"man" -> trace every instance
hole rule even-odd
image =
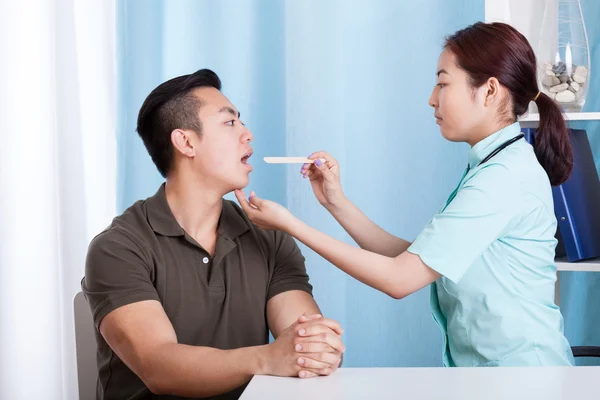
[[[82,287],[92,310],[97,332],[99,376],[97,398],[104,399],[195,398],[237,399],[254,374],[309,377],[330,374],[338,367],[344,348],[339,323],[322,317],[312,295],[303,257],[293,239],[282,232],[263,230],[252,224],[237,204],[223,199],[224,194],[247,186],[249,180],[252,133],[241,123],[239,112],[220,91],[222,83],[214,72],[205,69],[164,82],[149,94],[139,113],[137,130],[158,170],[167,179],[155,195],[132,205],[90,244]],[[276,340],[269,344],[269,329]]]

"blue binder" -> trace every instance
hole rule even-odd
[[[569,262],[600,257],[600,180],[597,172],[588,138],[585,130],[569,129],[574,158],[574,168],[571,177],[564,183],[552,188],[555,215],[558,221],[558,228],[557,237],[559,241],[557,252],[558,257],[566,255]],[[536,128],[522,128],[525,138],[529,143],[534,144]]]

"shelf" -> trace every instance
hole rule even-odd
[[[558,258],[555,260],[558,271],[569,271],[592,272],[600,272],[600,258],[593,259],[576,262],[568,262],[565,256],[564,258]]]
[[[572,121],[595,120],[600,120],[600,112],[577,112],[573,113],[565,113],[565,121]],[[519,119],[519,122],[539,122],[539,114],[534,113],[523,116],[523,117]]]

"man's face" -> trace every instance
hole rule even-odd
[[[252,153],[250,143],[253,139],[253,135],[242,123],[239,117],[239,112],[219,90],[209,87],[197,88],[193,93],[201,99],[202,103],[199,112],[199,116],[202,126],[202,134],[194,139],[194,169],[202,180],[212,187],[220,189],[225,193],[246,187],[249,181],[249,174],[252,170],[252,166],[247,162]]]

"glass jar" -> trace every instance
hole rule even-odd
[[[590,54],[586,30],[579,0],[548,0],[545,6],[537,52],[538,70],[538,83],[541,90],[552,98],[562,107],[565,112],[580,112],[584,105],[588,91],[590,76]]]

